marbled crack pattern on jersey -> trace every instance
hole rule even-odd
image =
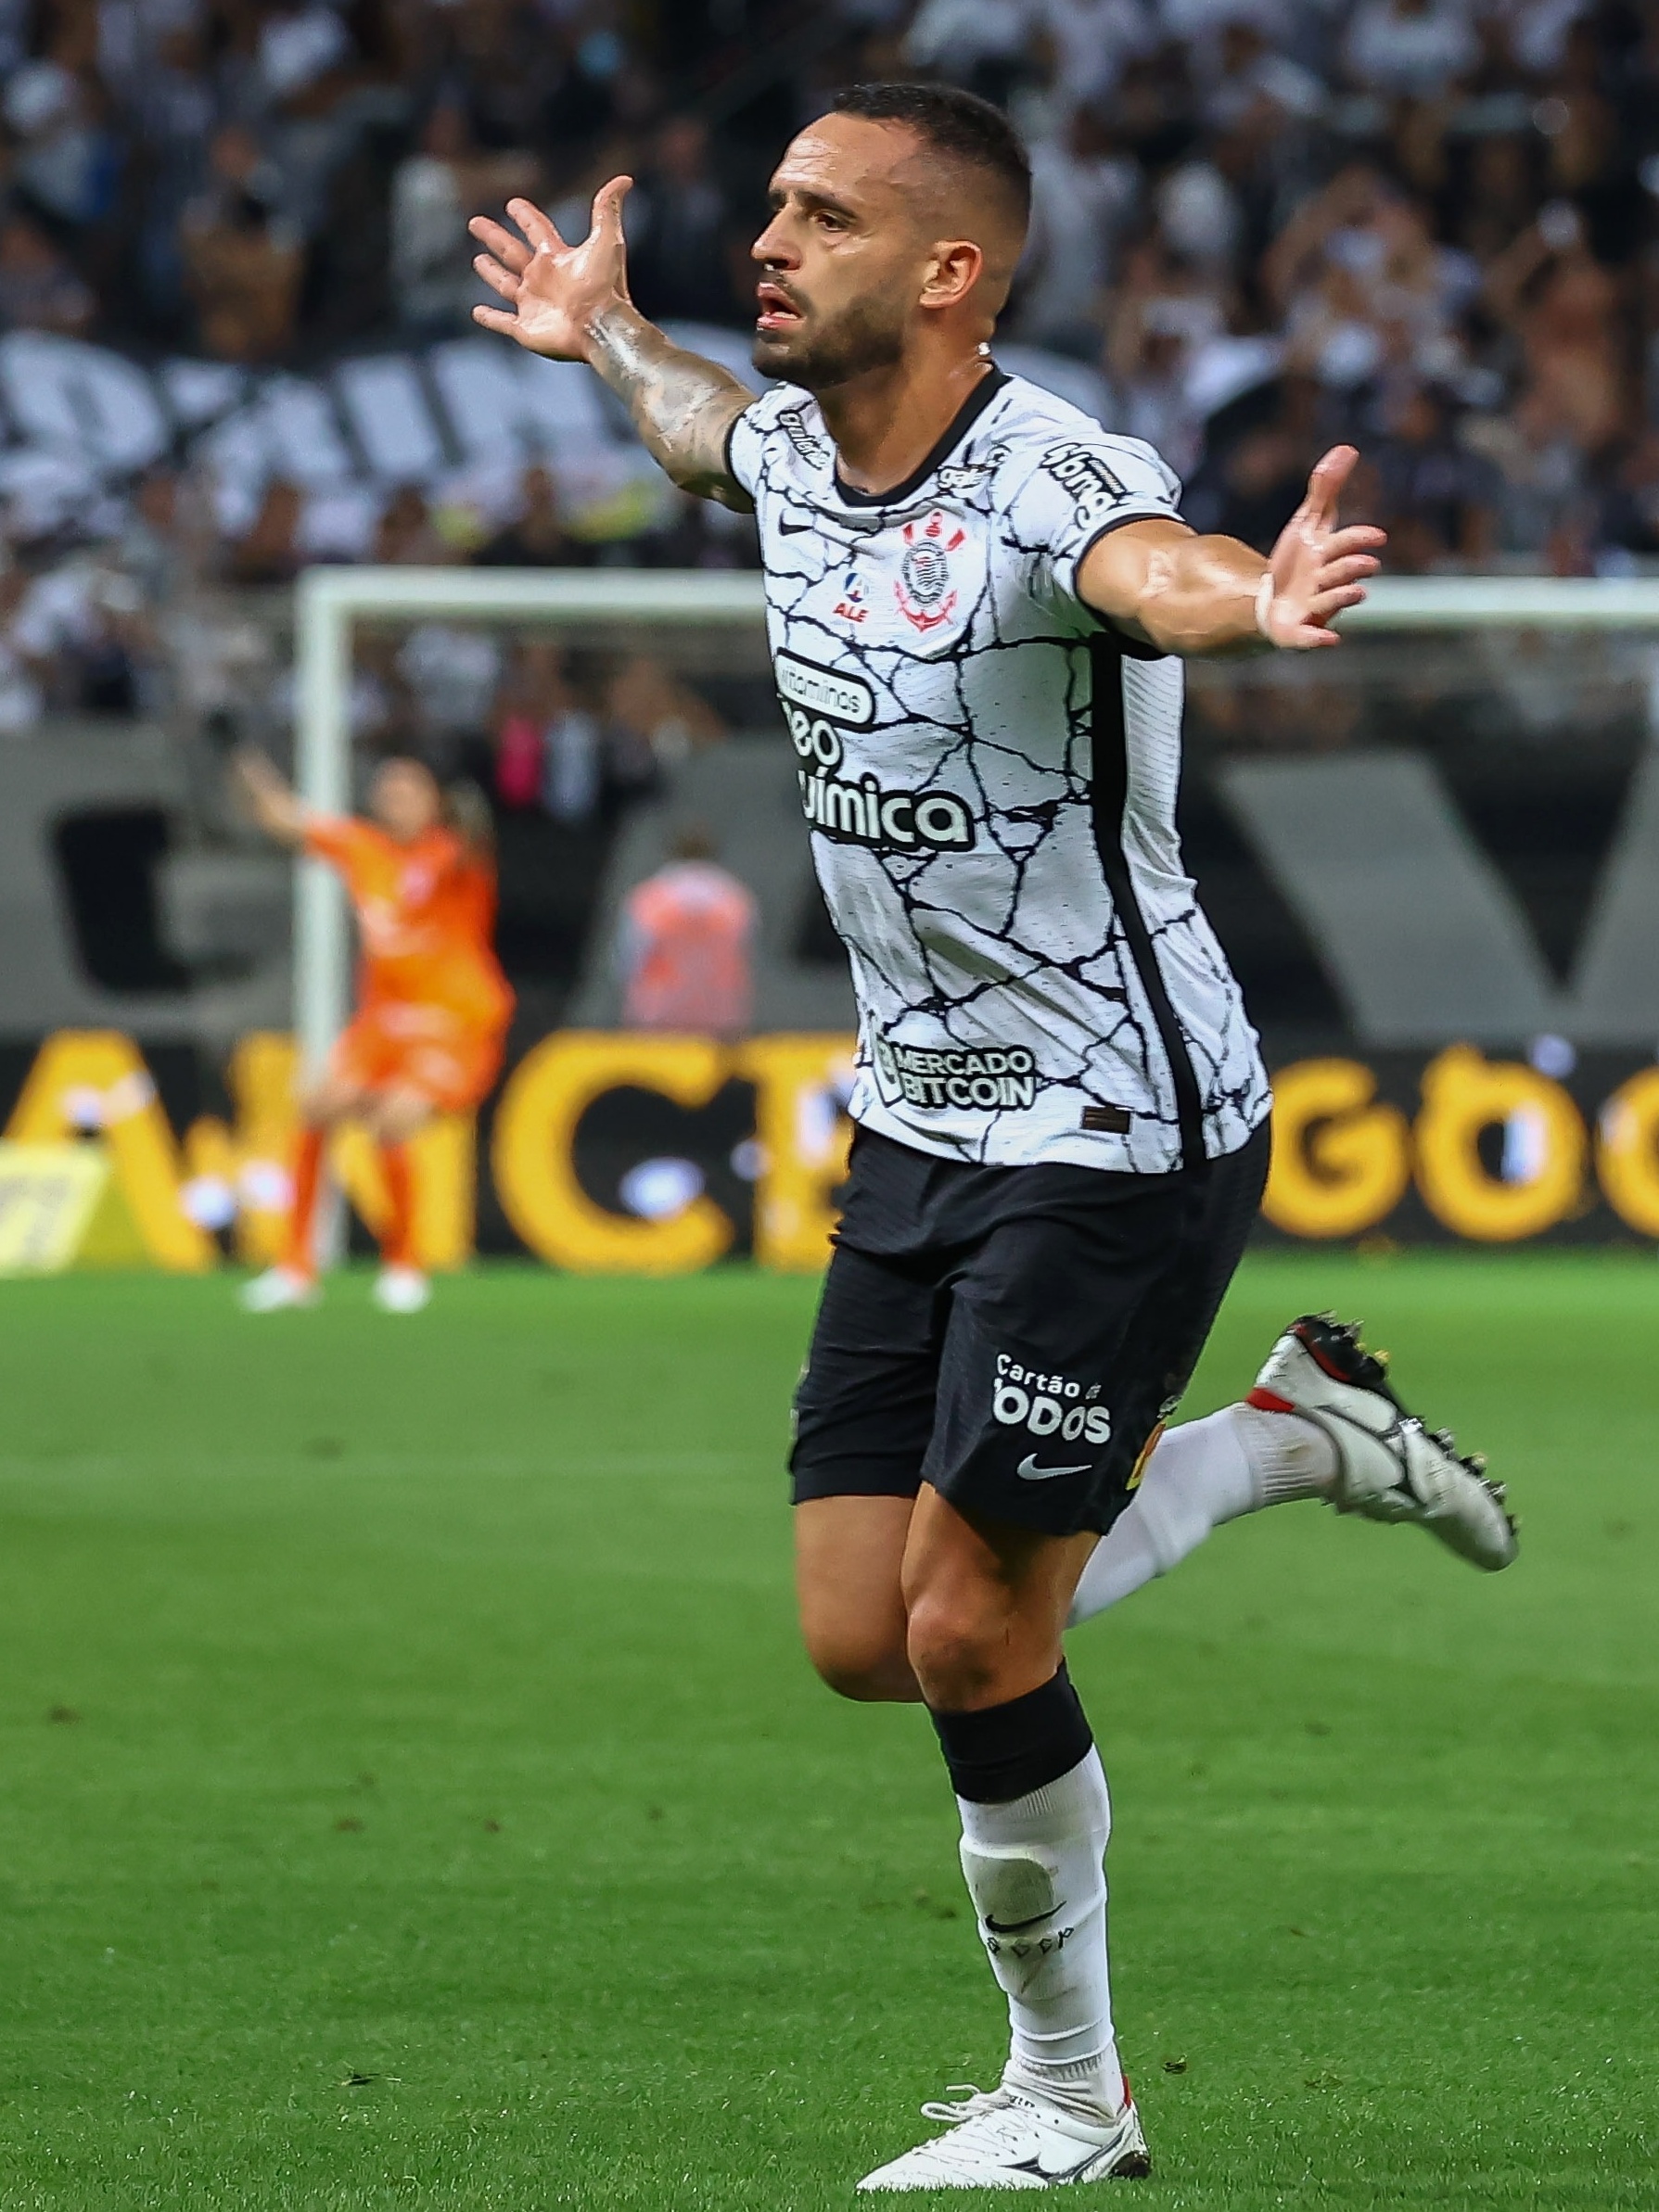
[[[1100,624],[1076,599],[1076,566],[1095,537],[1118,521],[1176,514],[1177,483],[1155,454],[1019,379],[1003,379],[953,451],[905,495],[875,506],[850,500],[837,488],[833,447],[814,400],[780,387],[749,408],[733,434],[732,468],[755,499],[765,564],[769,630],[821,884],[850,960],[861,1034],[853,1116],[919,1150],[1000,1165],[1053,1160],[1155,1173],[1180,1163],[1176,1087],[1145,987],[1107,884],[1094,827],[1094,681],[1121,681],[1129,772],[1122,840],[1129,871],[1201,1096],[1207,1153],[1233,1151],[1267,1113],[1269,1087],[1238,988],[1182,868],[1175,824],[1183,682],[1179,662],[1096,655]]]

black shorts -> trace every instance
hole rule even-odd
[[[963,1509],[1055,1535],[1108,1529],[1127,1504],[1147,1446],[1186,1387],[1257,1216],[1270,1154],[1266,1125],[1234,1153],[1195,1168],[1150,1176],[1053,1163],[1002,1169],[940,1160],[861,1128],[855,1136],[839,1230],[797,1402],[792,1470],[795,1502],[846,1494],[913,1496],[925,1481]]]

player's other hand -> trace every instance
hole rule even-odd
[[[633,180],[620,175],[604,185],[594,198],[589,235],[578,246],[568,246],[548,216],[525,198],[511,199],[506,210],[521,236],[488,218],[475,217],[468,225],[472,237],[487,249],[474,258],[474,269],[507,307],[477,306],[472,312],[477,323],[512,337],[530,351],[554,359],[586,360],[593,321],[607,308],[628,302],[621,206]]]
[[[1364,581],[1380,568],[1376,553],[1386,542],[1386,532],[1372,525],[1336,527],[1340,497],[1359,457],[1352,446],[1333,447],[1313,468],[1305,498],[1278,538],[1270,557],[1271,593],[1264,592],[1258,626],[1273,646],[1299,650],[1336,644],[1340,641],[1329,624],[1337,614],[1365,599]]]

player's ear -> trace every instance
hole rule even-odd
[[[985,257],[980,246],[966,240],[951,240],[936,243],[930,257],[921,294],[921,306],[936,310],[955,306],[972,291],[984,268]]]

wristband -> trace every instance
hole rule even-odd
[[[1268,626],[1269,614],[1275,593],[1271,568],[1264,572],[1259,581],[1255,597],[1255,622],[1257,629],[1269,643],[1275,643]]]

